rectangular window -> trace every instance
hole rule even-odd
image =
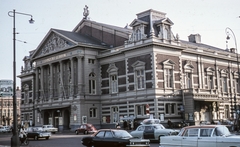
[[[112,93],[117,93],[118,91],[118,86],[117,79],[117,75],[113,75],[111,76],[110,76],[111,90]]]
[[[97,117],[97,109],[95,108],[90,108],[90,110],[89,114],[91,118],[96,117]]]
[[[112,113],[113,123],[119,122],[118,121],[118,107],[112,107]]]
[[[166,103],[165,106],[165,113],[170,115],[171,114],[175,114],[176,110],[176,104],[172,103]]]
[[[89,94],[96,94],[95,80],[89,80]]]
[[[213,77],[214,76],[210,75],[208,77],[208,86],[209,88],[207,89],[214,89]]]
[[[223,92],[227,92],[227,77],[223,77],[223,86],[222,89],[223,87]]]
[[[190,83],[192,82],[191,77],[191,73],[186,73],[186,88],[191,88],[192,84]]]
[[[240,93],[240,91],[239,87],[240,89],[239,84],[239,79],[234,80],[236,81],[236,92],[239,93]]]
[[[137,89],[144,89],[145,85],[144,87],[144,78],[145,80],[144,74],[144,70],[142,69],[138,70],[136,70],[136,75],[137,85]]]
[[[90,64],[94,64],[94,59],[88,59],[88,63]]]
[[[165,77],[166,81],[165,80],[166,83],[166,87],[169,88],[173,88],[173,69],[165,69],[166,73],[165,72],[166,79]]]

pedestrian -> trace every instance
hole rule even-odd
[[[169,118],[167,124],[168,122],[168,127],[171,128],[172,128],[172,123],[170,119]]]
[[[127,121],[124,121],[123,126],[126,131],[127,128]]]

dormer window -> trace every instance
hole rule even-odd
[[[136,31],[135,38],[136,41],[143,39],[141,37],[141,33],[140,29],[137,29]]]

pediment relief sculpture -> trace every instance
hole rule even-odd
[[[53,34],[47,41],[42,48],[41,53],[42,55],[57,51],[58,50],[60,50],[71,46],[69,42],[63,39],[59,36],[55,34]]]

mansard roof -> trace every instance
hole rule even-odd
[[[78,32],[82,25],[84,25],[86,23],[92,23],[90,24],[95,25],[99,27],[103,27],[114,30],[118,30],[117,31],[125,33],[130,34],[132,33],[132,29],[127,28],[123,27],[120,27],[112,25],[102,23],[98,22],[85,19],[82,19],[78,24],[73,30],[72,32]]]

